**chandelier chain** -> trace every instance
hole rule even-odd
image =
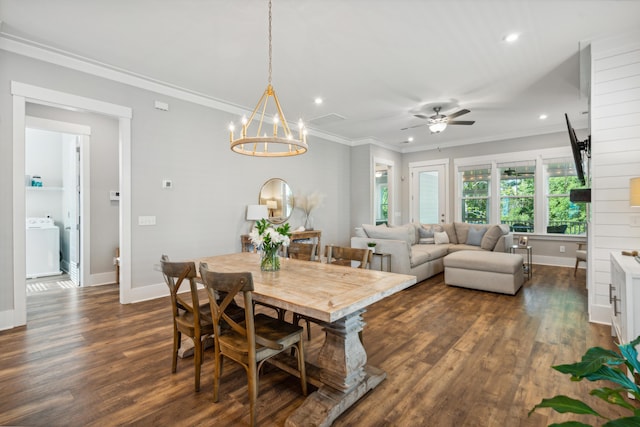
[[[271,0],[269,2],[269,25],[268,29],[269,39],[269,59],[268,78],[268,82],[270,86],[272,82],[272,4]]]

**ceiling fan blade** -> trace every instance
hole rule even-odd
[[[406,130],[419,127],[427,125],[427,123],[423,123],[425,124],[421,124],[407,127],[399,129],[402,130]]]
[[[475,123],[475,121],[448,121],[447,123],[450,125],[471,125]]]
[[[468,113],[471,111],[467,109],[463,109],[461,110],[460,110],[447,116],[450,119],[452,119]]]
[[[422,119],[428,119],[429,117],[429,116],[422,114],[414,114],[414,116]]]

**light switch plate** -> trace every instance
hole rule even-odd
[[[139,216],[138,221],[138,225],[143,226],[149,226],[156,225],[156,217],[154,216]]]

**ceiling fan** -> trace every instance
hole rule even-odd
[[[463,109],[449,115],[440,114],[441,107],[438,106],[433,108],[435,115],[429,116],[422,114],[414,114],[414,116],[420,118],[429,120],[427,123],[403,128],[400,130],[406,130],[412,128],[428,125],[431,133],[439,133],[445,130],[448,125],[473,125],[476,121],[468,121],[452,120],[471,111],[467,109]]]

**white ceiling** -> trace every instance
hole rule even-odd
[[[407,151],[565,130],[563,113],[568,112],[575,127],[587,127],[588,99],[580,94],[580,47],[592,39],[640,28],[640,1],[556,0],[437,0],[273,0],[273,84],[289,122],[302,117],[312,128],[354,141],[373,140]],[[1,36],[40,44],[252,110],[266,86],[268,74],[268,0],[0,0]],[[400,129],[426,122],[411,115],[417,108],[445,104],[447,114],[464,107],[472,111],[458,120],[476,120],[474,126],[449,126],[443,134],[430,134],[426,126],[405,130]],[[509,45],[501,39],[510,32],[521,33],[519,42]],[[345,119],[318,124],[327,115],[339,115]],[[316,96],[324,97],[324,103],[316,106],[313,101]],[[550,117],[545,121],[537,118],[542,112]],[[410,135],[416,141],[402,144]]]

